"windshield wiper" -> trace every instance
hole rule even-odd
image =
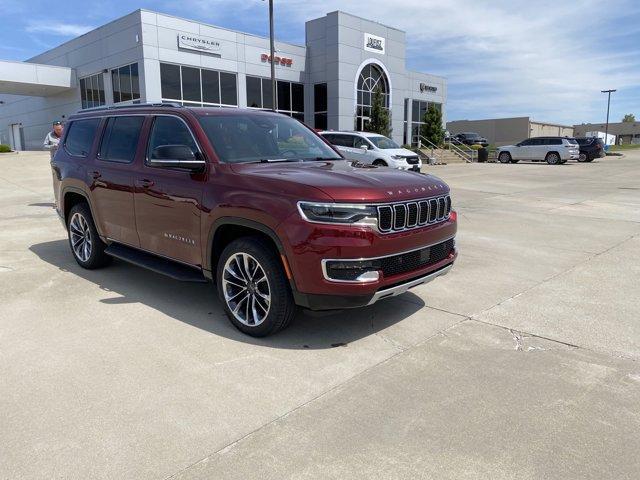
[[[295,158],[277,158],[275,159],[260,159],[259,162],[262,163],[266,163],[285,162],[298,162],[302,160]]]

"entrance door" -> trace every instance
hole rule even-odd
[[[148,160],[153,158],[154,151],[158,146],[181,145],[189,147],[196,156],[201,156],[200,150],[187,124],[178,116],[166,115],[155,117],[150,131],[145,162],[141,170],[137,172],[135,180],[135,210],[136,222],[141,248],[154,253],[192,265],[202,266],[201,229],[202,196],[206,177],[206,173],[194,173],[185,169],[154,166],[150,165]]]
[[[13,150],[18,151],[23,151],[22,133],[22,129],[20,124],[11,124],[11,146]]]

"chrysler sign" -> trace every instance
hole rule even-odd
[[[385,53],[385,39],[365,32],[364,37],[364,50],[376,53],[383,54]]]
[[[210,37],[206,37],[185,33],[179,33],[177,36],[178,44],[178,48],[199,51],[205,53],[215,53],[219,52],[221,47],[219,41]]]

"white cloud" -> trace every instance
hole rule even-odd
[[[91,30],[96,27],[86,25],[72,24],[48,21],[43,19],[42,21],[33,21],[28,24],[25,31],[32,33],[43,33],[73,37],[81,35]]]
[[[602,88],[619,88],[618,104],[622,103],[622,90],[637,88],[640,80],[640,58],[637,54],[640,43],[640,4],[634,0],[587,0],[573,1],[551,0],[374,0],[360,1],[326,0],[318,3],[305,0],[277,0],[276,5],[277,38],[285,37],[289,28],[299,31],[303,22],[334,10],[341,10],[405,30],[408,42],[408,68],[446,76],[449,84],[448,118],[452,119],[520,115],[531,115],[541,120],[572,123],[599,119],[603,108]],[[207,12],[212,22],[232,21],[248,16],[255,22],[266,23],[266,4],[258,0],[186,0],[189,5],[202,12]],[[620,108],[633,109],[628,103]],[[265,17],[258,14],[263,6]]]

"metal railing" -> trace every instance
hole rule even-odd
[[[468,147],[464,146],[464,149],[459,146],[454,144],[449,140],[448,142],[449,150],[464,160],[468,162],[473,162],[477,160],[477,151]]]
[[[440,163],[438,155],[436,155],[435,150],[439,148],[432,142],[426,138],[420,135],[415,135],[413,138],[413,143],[417,145],[419,150],[422,150],[424,148],[422,144],[424,143],[430,147],[424,149],[430,149],[429,164]]]

